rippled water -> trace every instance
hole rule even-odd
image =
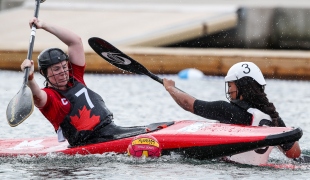
[[[260,178],[269,179],[308,179],[310,166],[306,165],[296,169],[279,169],[231,164],[218,161],[187,159],[177,155],[163,156],[158,159],[134,159],[126,156],[110,153],[101,155],[75,156],[68,156],[51,154],[47,156],[35,158],[26,156],[14,158],[0,158],[0,179],[45,179],[49,178],[60,179],[132,179],[246,179],[256,179]],[[116,124],[124,126],[144,125],[155,122],[190,119],[199,121],[203,118],[184,111],[176,104],[164,89],[162,85],[145,76],[129,75],[112,75],[86,74],[85,79],[88,87],[99,93],[103,98],[109,108],[114,114]],[[310,156],[310,143],[309,138],[310,118],[310,83],[306,81],[269,80],[267,82],[266,91],[270,100],[275,104],[281,116],[288,126],[297,126],[303,129],[304,134],[300,141],[303,153]],[[8,103],[20,88],[23,80],[23,72],[0,71],[0,77],[2,81],[0,88],[0,101],[4,105],[0,112],[1,118],[0,125],[1,129],[0,134],[0,139],[9,138],[55,136],[53,128],[36,108],[30,117],[18,126],[13,128],[9,126],[6,120],[5,111]],[[224,77],[206,77],[200,80],[180,80],[176,75],[164,75],[177,81],[177,87],[199,99],[212,100],[226,100],[224,92]],[[293,163],[275,149],[271,156],[271,163]],[[38,73],[34,75],[42,87],[43,80]]]

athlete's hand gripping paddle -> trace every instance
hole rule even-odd
[[[30,116],[33,110],[34,104],[31,90],[30,89],[27,85],[29,72],[30,67],[26,67],[24,71],[24,77],[22,86],[19,91],[12,99],[9,103],[7,107],[6,114],[7,120],[10,126],[13,127],[17,126]],[[36,30],[36,26],[33,24],[32,26],[30,38],[30,42],[28,50],[27,59],[31,60],[32,58],[33,49],[35,37]],[[34,15],[34,17],[38,17],[40,3],[42,3],[46,0],[35,0],[36,4]]]

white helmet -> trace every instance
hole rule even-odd
[[[229,69],[229,70],[225,78],[225,82],[228,82],[235,81],[242,78],[243,77],[251,77],[258,83],[263,86],[266,85],[266,82],[261,71],[258,66],[251,62],[240,62],[235,64]]]

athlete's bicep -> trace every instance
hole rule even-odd
[[[84,50],[83,46],[82,41],[78,41],[75,43],[69,45],[71,46],[68,46],[68,49],[69,61],[79,66],[84,66],[85,64],[85,57]]]

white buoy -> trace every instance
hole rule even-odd
[[[189,69],[185,69],[179,72],[178,74],[179,78],[184,79],[200,79],[204,77],[203,71],[202,73],[200,70],[199,70],[192,68],[187,68]]]

